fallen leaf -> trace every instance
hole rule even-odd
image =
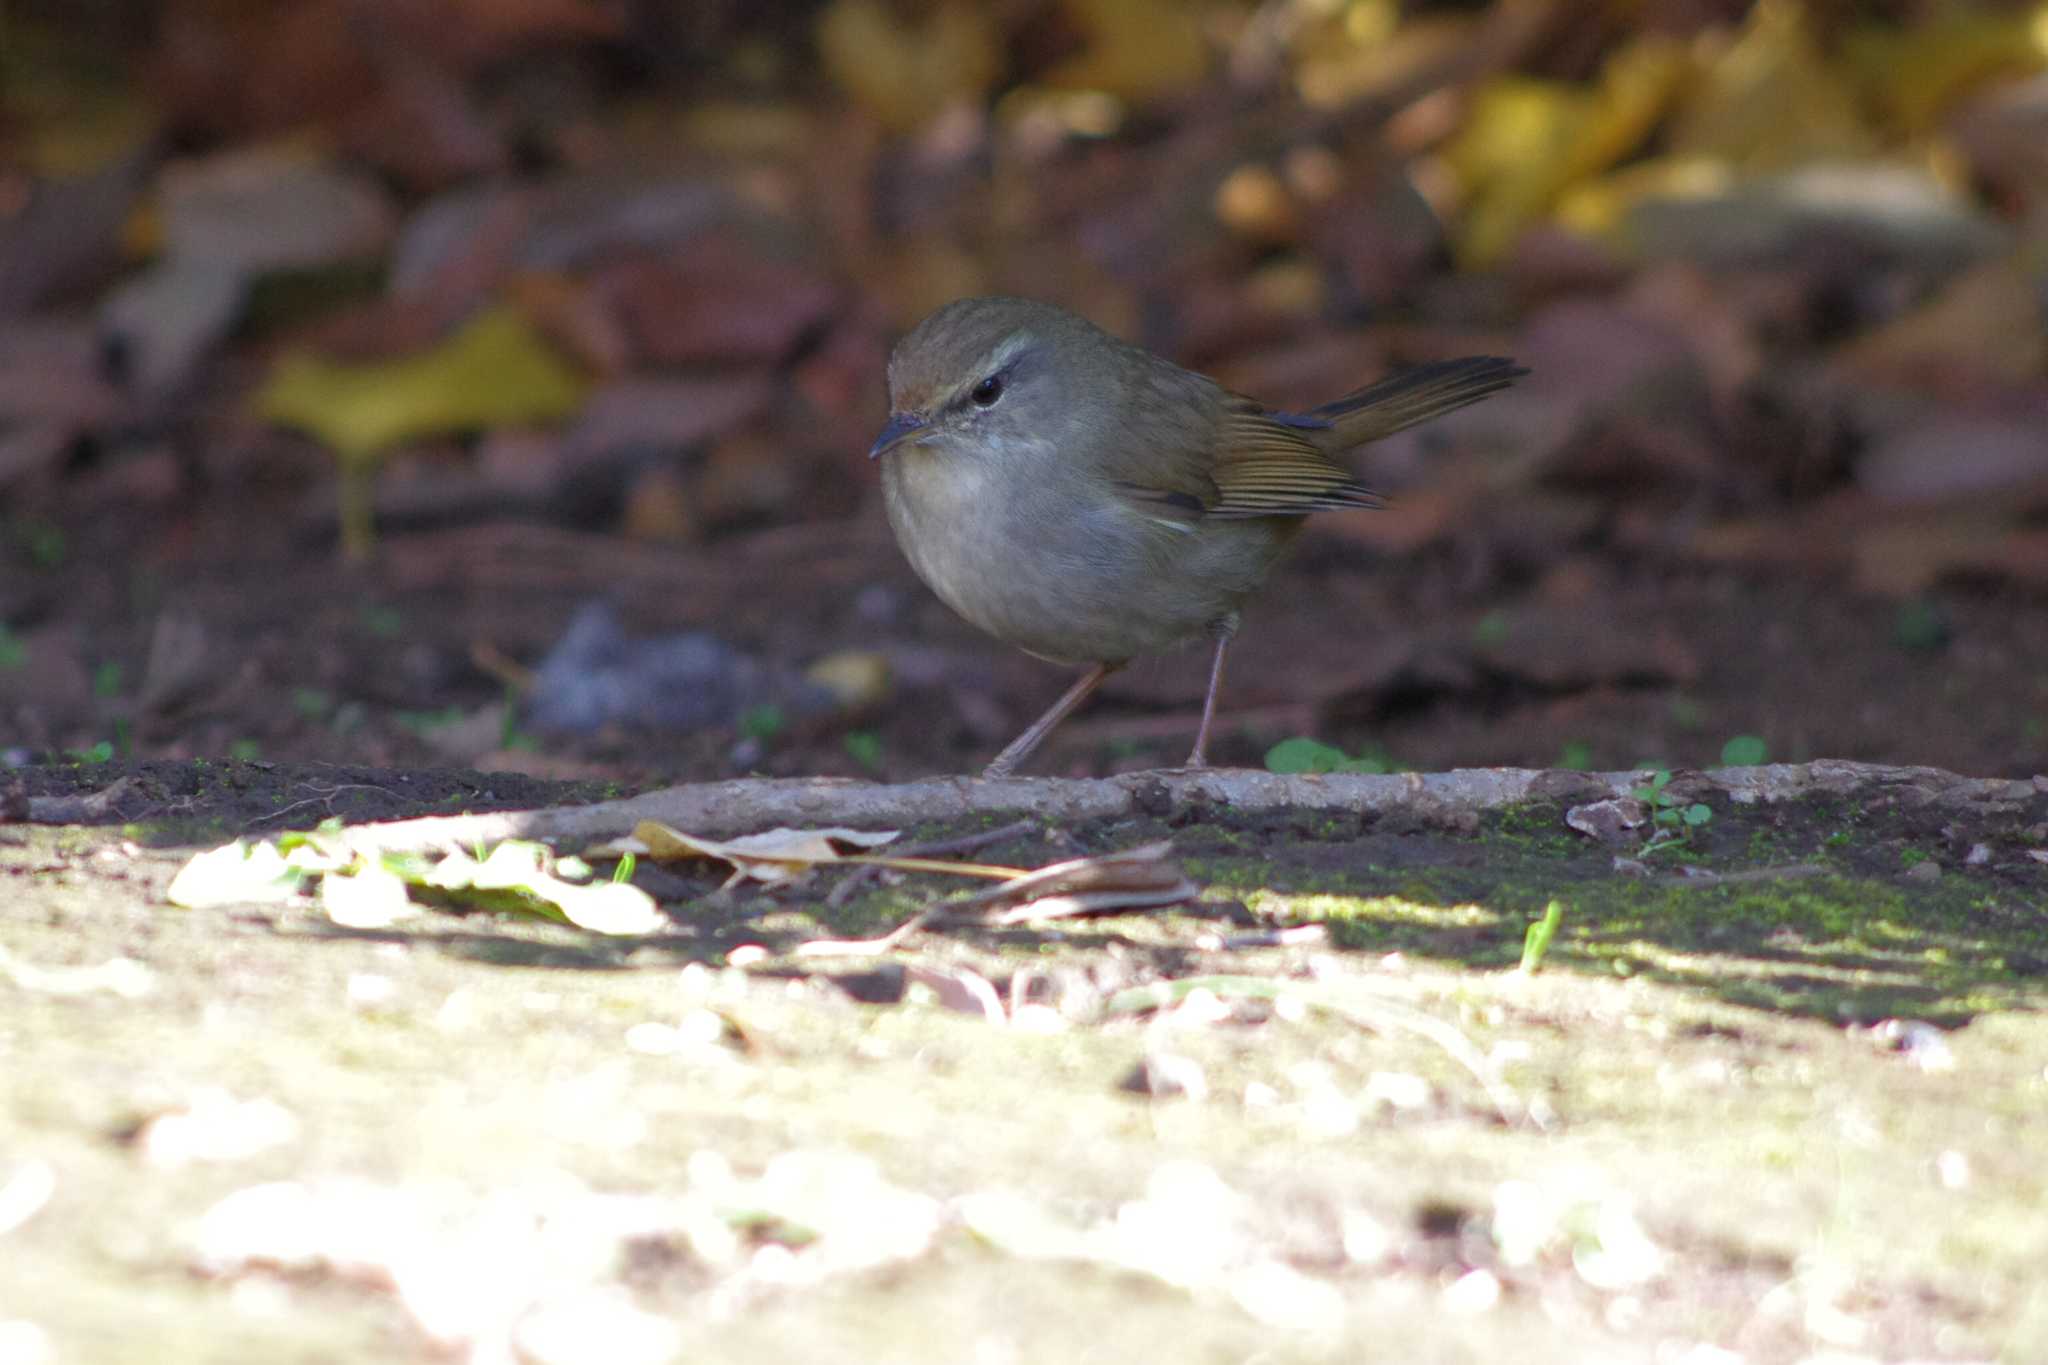
[[[1712,57],[1675,116],[1668,134],[1668,150],[1677,156],[1706,156],[1746,170],[1775,170],[1819,160],[1861,157],[1875,151],[1878,140],[1861,115],[1857,94],[1845,73],[1831,62],[1812,34],[1806,7],[1796,4],[1763,4],[1752,7],[1743,31]]]
[[[979,1015],[989,1023],[1000,1026],[1008,1021],[1002,1001],[989,981],[978,973],[963,967],[938,968],[912,963],[905,968],[908,980],[931,991],[943,1007],[956,1012]]]
[[[1159,908],[1193,899],[1199,890],[1170,857],[1172,843],[1163,841],[1116,853],[1056,863],[942,908],[944,919],[981,919],[998,924]]]
[[[357,559],[367,555],[373,544],[370,481],[375,464],[395,445],[429,436],[556,420],[576,410],[585,384],[516,310],[501,307],[482,314],[432,350],[405,359],[349,365],[302,354],[281,360],[257,396],[255,409],[264,420],[304,430],[322,441],[341,465],[341,530],[344,552]]]
[[[166,166],[159,182],[165,253],[173,259],[231,265],[252,273],[324,265],[369,256],[385,248],[396,228],[396,212],[382,189],[367,178],[340,170],[299,149],[282,145],[261,145]]]
[[[301,429],[319,438],[346,462],[369,459],[402,442],[428,436],[555,420],[577,409],[583,394],[583,381],[561,361],[517,311],[500,307],[480,315],[432,350],[399,360],[359,365],[339,364],[303,354],[281,360],[257,398],[258,413],[267,420]]]
[[[380,866],[365,866],[350,874],[332,873],[321,880],[320,905],[332,922],[343,927],[370,930],[386,928],[416,913],[403,878]]]
[[[289,862],[275,844],[267,840],[254,842],[240,841],[195,855],[174,876],[165,894],[170,904],[184,908],[202,909],[241,904],[276,904],[296,899],[313,869]]]
[[[1929,502],[1975,495],[2038,504],[2048,493],[2048,400],[2042,401],[2039,414],[2002,416],[1951,412],[1893,434],[1876,443],[1857,463],[1856,484],[1880,500],[1897,503]]]
[[[1064,14],[1085,34],[1083,50],[1040,75],[1043,83],[1063,88],[1097,90],[1136,103],[1180,93],[1195,87],[1208,72],[1209,54],[1197,10],[1176,0],[1063,0]]]
[[[883,0],[833,0],[820,15],[817,30],[818,51],[826,73],[860,105],[894,133],[911,132],[949,105],[961,100],[982,100],[994,86],[1002,62],[1001,41],[988,7],[950,0],[929,9],[921,21],[906,19]]]
[[[1832,357],[1831,366],[1863,382],[1929,384],[1964,390],[1994,382],[2018,385],[2037,379],[2048,367],[2048,331],[2042,327],[2037,271],[2018,258],[1990,260],[1959,274],[1918,307],[1845,346]]]
[[[642,821],[629,839],[613,841],[589,851],[588,857],[609,857],[631,852],[664,861],[710,858],[730,863],[735,869],[729,885],[746,879],[774,885],[802,877],[815,866],[849,860],[839,847],[878,848],[900,837],[898,831],[864,831],[837,827],[817,829],[778,828],[725,841],[700,838],[656,821]],[[890,866],[921,860],[878,861]]]

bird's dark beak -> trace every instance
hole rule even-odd
[[[875,459],[928,427],[927,420],[913,413],[892,413],[870,450],[870,459]]]

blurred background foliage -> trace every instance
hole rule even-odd
[[[455,617],[424,633],[458,642],[408,682],[367,681],[333,660],[274,664],[271,682],[413,702],[526,677],[577,603],[595,593],[671,603],[663,621],[714,623],[771,659],[950,629],[908,588],[882,539],[862,452],[882,417],[881,370],[893,337],[939,302],[981,291],[1046,296],[1276,404],[1316,402],[1390,366],[1475,350],[1514,354],[1536,373],[1518,393],[1366,453],[1363,474],[1399,496],[1395,516],[1330,520],[1305,555],[1347,612],[1402,641],[1362,663],[1277,635],[1321,726],[1380,723],[1416,690],[1481,691],[1496,722],[1502,674],[1556,702],[1640,686],[1740,692],[1743,637],[1645,571],[1797,577],[1936,620],[1935,642],[1980,608],[2010,653],[1979,663],[2007,683],[1998,730],[1957,748],[1977,765],[2044,754],[2034,627],[2048,551],[2048,4],[1786,0],[1262,0],[294,0],[7,0],[0,8],[0,480],[9,555],[0,626],[49,636],[50,677],[0,679],[18,734],[55,745],[105,725],[76,682],[113,657],[138,681],[122,713],[161,747],[187,745],[196,665],[165,662],[165,602],[211,572],[240,581],[241,598],[185,608],[275,625],[239,564],[297,562],[330,587],[335,546],[376,569],[351,595],[496,587],[548,607],[514,623]],[[690,549],[804,560],[786,603],[674,584]],[[1837,737],[1818,719],[1788,724],[1779,748],[1888,753],[1884,719]],[[1685,726],[1635,721],[1630,738],[1590,739],[1597,760],[1683,748]],[[825,673],[876,679],[852,704],[919,671],[902,658]],[[1006,721],[959,701],[952,740],[970,748]],[[1345,572],[1406,564],[1385,602]],[[117,560],[169,575],[149,590],[110,578]],[[1137,681],[1126,701],[1180,704],[1182,688]],[[1416,741],[1417,758],[1472,758],[1472,743]],[[1742,600],[1726,613],[1765,626],[1775,599]],[[1881,691],[1889,655],[1841,683]],[[272,742],[322,748],[283,717]],[[1784,608],[1796,641],[1821,630]]]

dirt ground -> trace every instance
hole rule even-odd
[[[353,819],[533,805],[605,794],[523,778],[266,762],[31,767],[23,785],[37,796],[93,792],[126,771],[116,824],[0,829],[0,987],[11,1000],[0,1035],[0,1336],[16,1360],[1126,1359],[1170,1339],[1183,1359],[1682,1360],[2032,1360],[2048,1342],[2042,1179],[2031,1136],[2044,1098],[2048,789],[2020,781],[1989,802],[1929,802],[1912,783],[1765,807],[1718,804],[1682,845],[1631,871],[1546,801],[1485,815],[1197,817],[1016,829],[973,857],[1027,866],[1169,838],[1201,897],[1187,910],[1019,929],[928,932],[875,956],[807,957],[803,943],[875,935],[951,889],[917,874],[833,903],[825,879],[774,892],[718,891],[718,872],[639,868],[672,926],[624,940],[501,915],[431,912],[388,931],[342,929],[312,904],[186,911],[165,905],[165,884],[192,847],[330,812]],[[1516,972],[1526,926],[1554,899],[1565,917],[1540,975]]]
[[[0,687],[16,755],[275,757],[370,765],[480,766],[648,784],[759,772],[900,777],[974,769],[1065,686],[1068,673],[991,642],[951,615],[907,570],[867,484],[858,515],[731,536],[703,548],[650,546],[538,524],[490,522],[395,534],[377,565],[349,570],[292,513],[297,494],[244,490],[132,545],[135,514],[114,503],[59,529],[67,553],[43,568],[21,559],[0,589],[0,620],[22,621]],[[1396,556],[1351,535],[1361,520],[1399,524],[1400,505],[1367,518],[1325,517],[1249,613],[1226,677],[1218,761],[1256,766],[1274,741],[1307,734],[1398,767],[1713,765],[1731,737],[1755,736],[1773,761],[1827,757],[1940,766],[1969,774],[2026,776],[2048,768],[2048,623],[2035,594],[2010,586],[1965,584],[1907,601],[1858,593],[1837,580],[1598,554],[1553,561],[1531,582],[1504,561],[1498,526],[1422,553]],[[705,728],[539,734],[504,707],[586,604],[612,603],[632,638],[708,629],[776,683],[826,659],[872,658],[888,680],[840,708],[775,705],[770,728],[728,712]],[[1197,647],[1134,664],[1059,733],[1034,770],[1075,773],[1136,769],[1179,760],[1198,716],[1207,655]]]

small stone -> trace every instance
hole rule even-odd
[[[1645,803],[1632,797],[1623,797],[1588,803],[1572,807],[1565,813],[1565,823],[1574,830],[1605,842],[1619,842],[1631,831],[1641,827],[1649,817]]]
[[[1187,1057],[1166,1053],[1148,1053],[1120,1083],[1120,1089],[1157,1098],[1183,1098],[1194,1101],[1205,1100],[1208,1093],[1206,1077],[1199,1064]]]
[[[1954,1055],[1942,1031],[1932,1024],[1916,1020],[1887,1019],[1874,1026],[1872,1032],[1873,1036],[1892,1050],[1903,1054],[1922,1071],[1941,1072],[1953,1070],[1956,1064]]]

